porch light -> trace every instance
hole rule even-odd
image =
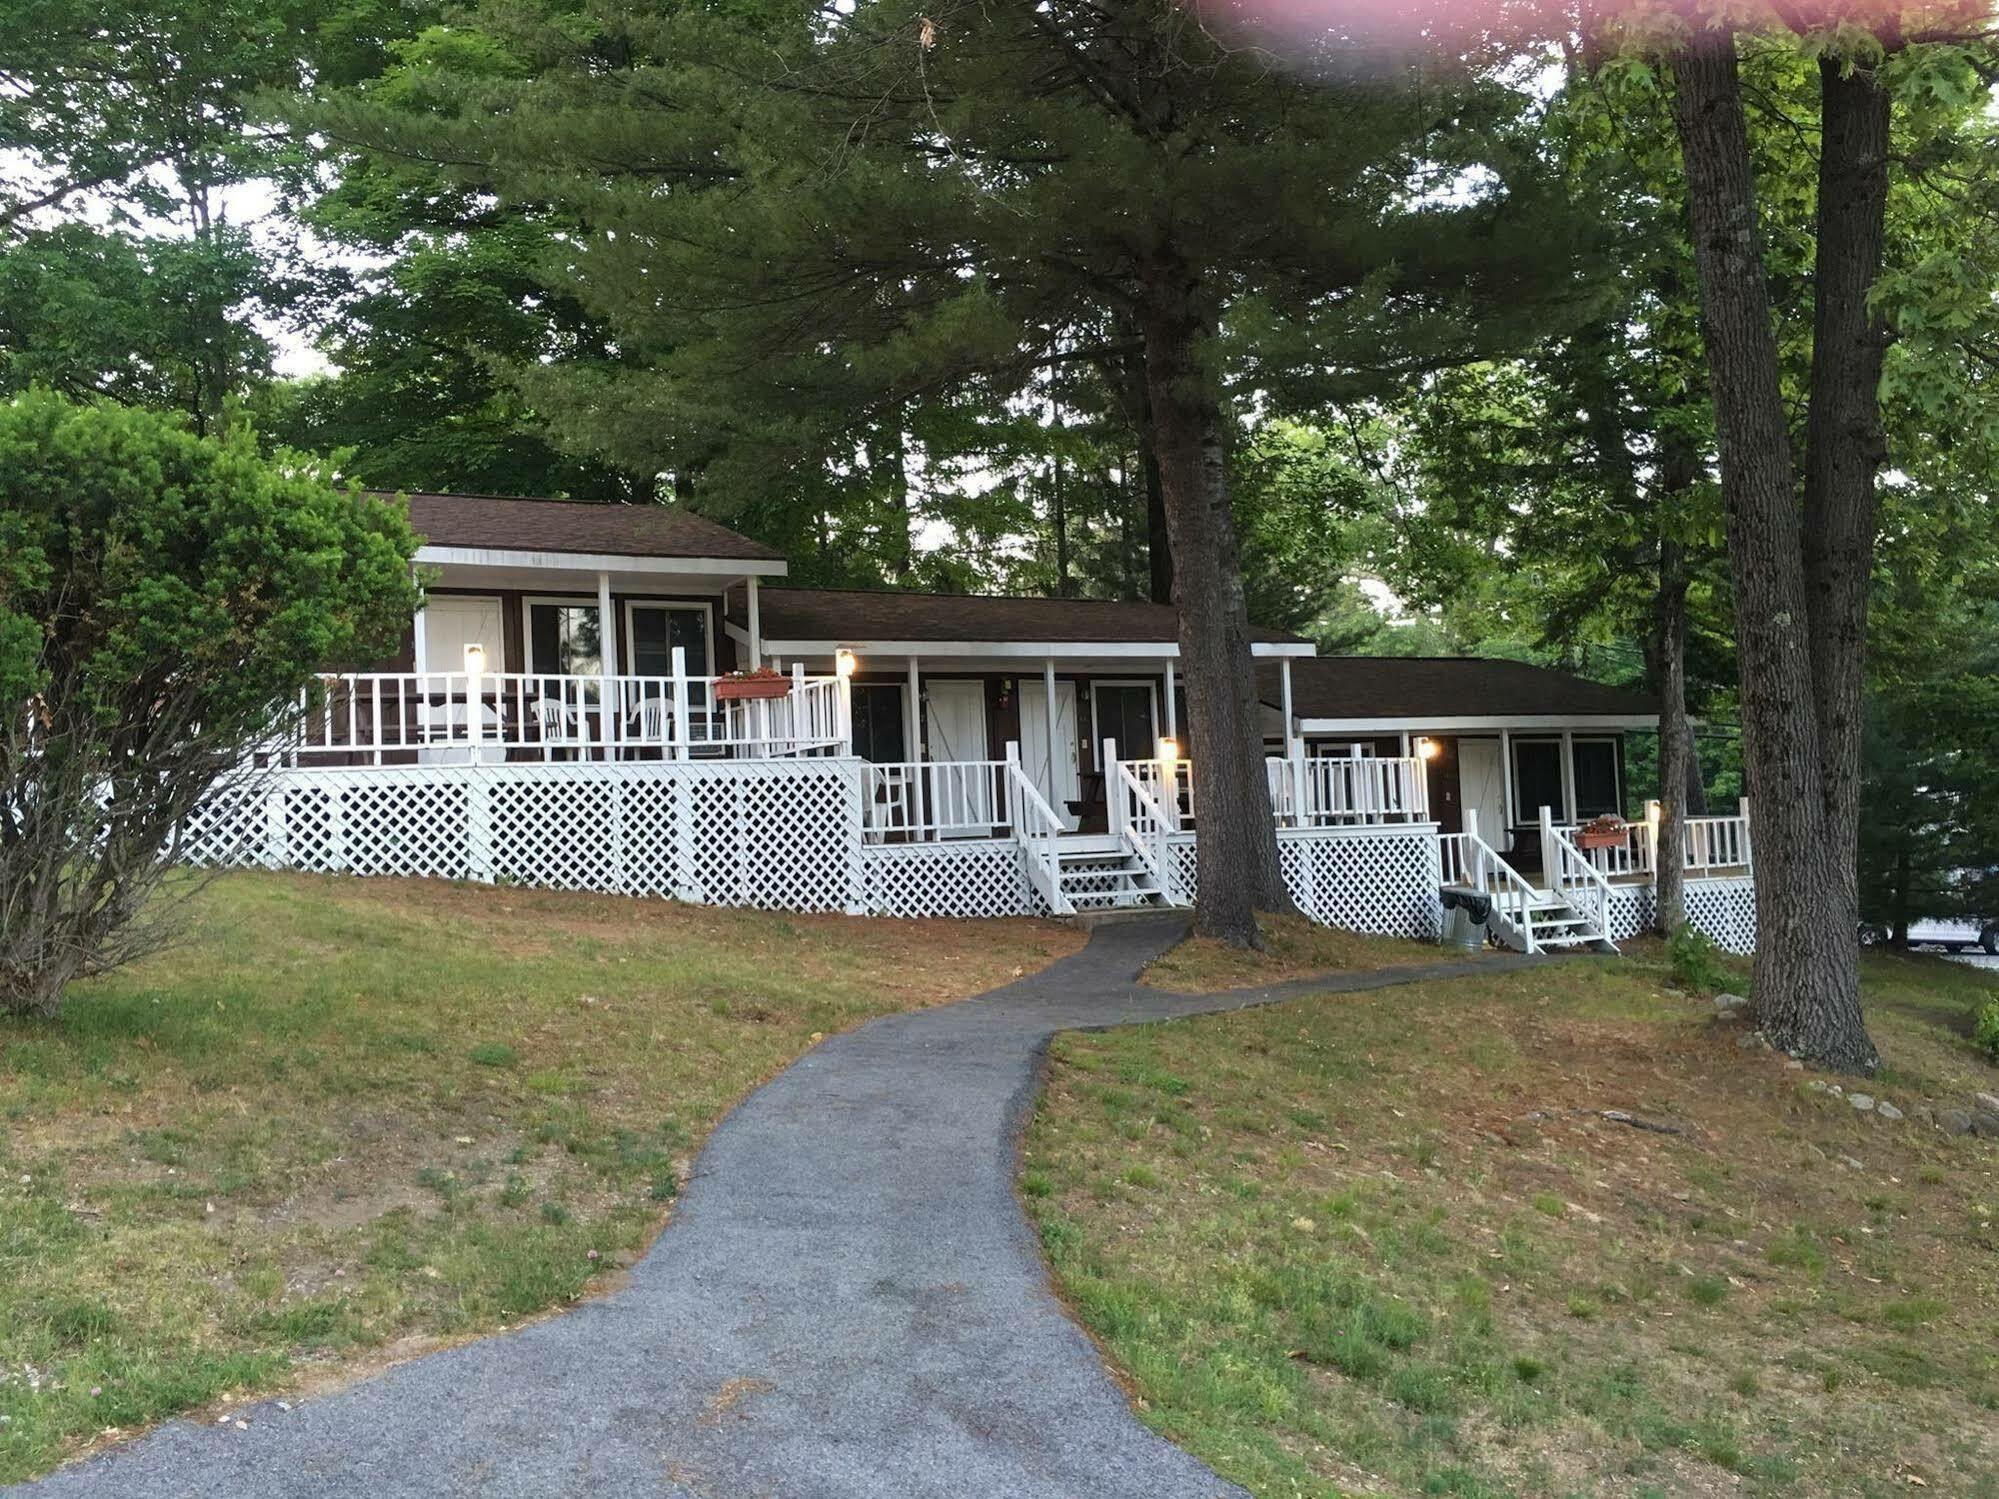
[[[836,651],[835,660],[835,672],[840,678],[847,679],[854,676],[858,668],[858,658],[852,650],[842,648]]]
[[[1180,747],[1176,739],[1169,737],[1161,737],[1157,742],[1157,758],[1162,761],[1169,762],[1177,761],[1180,757]]]
[[[1427,737],[1419,737],[1415,743],[1417,755],[1424,760],[1434,759],[1438,755],[1440,747],[1434,739]]]
[[[1655,834],[1660,824],[1662,816],[1662,802],[1655,799],[1646,801],[1645,808],[1645,820]]]
[[[469,675],[476,676],[482,674],[485,668],[485,653],[483,644],[474,642],[464,645],[464,669]]]

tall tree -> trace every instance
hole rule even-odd
[[[1742,41],[1732,21],[1697,25],[1672,55],[1675,119],[1681,141],[1711,383],[1733,576],[1746,762],[1758,829],[1758,939],[1754,996],[1758,1022],[1774,1043],[1832,1066],[1871,1072],[1879,1063],[1861,1012],[1857,952],[1859,811],[1867,607],[1878,522],[1876,479],[1885,455],[1879,393],[1889,332],[1871,296],[1883,267],[1893,119],[1892,68],[1911,42],[1892,15],[1818,36],[1818,167],[1812,232],[1811,363],[1805,390],[1804,462],[1797,468],[1758,219],[1756,178],[1738,54]]]
[[[834,12],[775,9],[744,19],[640,7],[590,13],[595,57],[608,27],[626,38],[629,66],[551,68],[530,82],[478,85],[477,128],[424,135],[358,109],[331,112],[334,128],[410,154],[475,161],[505,190],[557,204],[587,228],[564,261],[564,278],[644,370],[580,384],[560,366],[534,372],[537,401],[636,466],[698,441],[710,495],[725,503],[745,475],[817,465],[891,411],[938,400],[974,381],[1018,389],[1051,364],[1123,356],[1142,368],[1149,437],[1171,549],[1197,778],[1202,931],[1236,942],[1256,941],[1255,911],[1288,907],[1269,811],[1228,457],[1239,382],[1393,383],[1430,361],[1467,357],[1570,293],[1568,267],[1547,253],[1553,212],[1508,136],[1524,96],[1465,70],[1318,78],[1276,69],[1257,38],[1207,23],[1241,19],[1151,0],[1036,6],[873,0]],[[1347,39],[1327,30],[1312,62],[1336,55]],[[1280,338],[1305,358],[1267,357]]]

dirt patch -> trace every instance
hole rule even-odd
[[[1149,965],[1140,980],[1150,986],[1180,993],[1203,993],[1258,986],[1333,973],[1432,963],[1451,956],[1431,944],[1324,927],[1298,916],[1263,916],[1260,921],[1265,946],[1261,950],[1233,948],[1211,939],[1189,937]]]

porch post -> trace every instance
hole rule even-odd
[[[684,646],[674,646],[671,653],[673,708],[673,724],[672,737],[674,758],[681,761],[688,758],[691,738],[690,699],[686,674],[686,651]]]
[[[1291,660],[1289,656],[1280,657],[1281,707],[1283,718],[1283,738],[1286,760],[1294,758],[1294,731],[1292,675]]]
[[[923,783],[922,716],[918,657],[911,655],[907,660],[906,712],[908,728],[908,754],[911,765],[909,793],[910,838],[920,838],[923,821],[924,788]]]
[[[746,578],[749,667],[754,670],[762,665],[762,641],[760,619],[759,578],[753,574]]]
[[[613,756],[614,729],[617,721],[613,706],[617,657],[609,572],[599,571],[598,576],[598,605],[600,636],[600,709],[603,758],[609,761]]]
[[[1502,796],[1503,816],[1506,826],[1501,832],[1502,840],[1510,840],[1511,830],[1518,822],[1514,799],[1512,747],[1510,732],[1502,727],[1500,734],[1500,743],[1502,766]]]
[[[1163,715],[1165,727],[1165,736],[1178,742],[1176,699],[1176,666],[1173,658],[1167,657],[1164,663],[1164,700]]]
[[[1564,729],[1561,738],[1561,773],[1564,821],[1572,823],[1577,821],[1577,805],[1573,758],[1573,730]]]
[[[412,669],[415,673],[422,674],[428,670],[427,636],[426,625],[427,600],[420,603],[413,616],[413,650]]]
[[[1055,806],[1059,799],[1057,788],[1057,755],[1058,737],[1055,671],[1053,657],[1044,658],[1043,673],[1043,687],[1046,722],[1046,746],[1048,758],[1048,790],[1051,807],[1059,811]]]

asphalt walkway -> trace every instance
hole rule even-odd
[[[1178,997],[1135,984],[1140,967],[1180,935],[1177,917],[1100,927],[1085,950],[1015,984],[959,1004],[885,1018],[826,1041],[736,1108],[712,1135],[666,1229],[620,1291],[538,1324],[428,1356],[282,1412],[273,1402],[239,1413],[248,1429],[176,1423],[7,1493],[37,1499],[303,1499],[308,1496],[648,1499],[858,1499],[862,1496],[964,1496],[968,1499],[1203,1499],[1242,1492],[1142,1425],[1050,1288],[1035,1237],[1012,1194],[1018,1135],[1033,1100],[1039,1060],[1052,1034],[1230,1009],[1309,993],[1366,989],[1534,962],[1502,957],[1322,978],[1255,991]]]

